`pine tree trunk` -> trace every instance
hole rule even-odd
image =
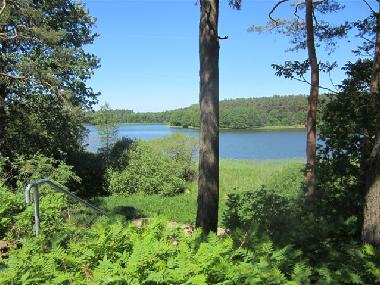
[[[5,155],[5,133],[6,115],[5,94],[4,89],[1,85],[0,87],[0,155]]]
[[[313,17],[314,9],[312,0],[305,0],[306,8],[306,12],[305,19],[307,35],[307,43],[308,57],[311,67],[310,94],[308,100],[307,129],[307,145],[306,149],[307,159],[306,171],[307,189],[305,195],[307,207],[313,207],[315,198],[315,169],[316,147],[316,141],[317,137],[316,130],[316,118],[319,89],[319,69],[316,52],[314,36],[314,28]]]
[[[198,204],[196,222],[196,226],[202,228],[203,233],[207,234],[211,231],[217,232],[218,216],[219,186],[219,53],[218,30],[218,24],[219,0],[200,0],[200,7],[201,11],[200,24],[199,48],[200,62],[200,107],[201,115],[200,122],[199,161]]]
[[[371,244],[377,247],[380,247],[380,109],[379,111],[380,104],[379,86],[380,64],[380,18],[379,13],[376,13],[376,36],[375,51],[372,74],[370,91],[373,99],[373,103],[379,112],[376,114],[376,122],[377,128],[375,136],[375,143],[370,155],[368,163],[368,167],[366,189],[367,191],[365,199],[364,212],[364,217],[362,233],[362,238],[363,242]]]
[[[0,155],[4,155],[5,157],[5,139],[6,119],[6,84],[4,80],[4,78],[0,78]],[[4,73],[6,64],[1,57],[0,60],[0,71]],[[5,54],[6,46],[6,45],[5,41],[1,42],[1,46],[0,50],[1,54]]]

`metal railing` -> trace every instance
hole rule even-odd
[[[40,216],[39,197],[40,199],[39,186],[44,184],[48,184],[55,190],[62,193],[79,202],[85,206],[94,210],[99,214],[106,214],[104,211],[96,207],[84,200],[78,197],[72,193],[65,187],[61,185],[54,181],[47,179],[43,179],[29,184],[25,187],[24,194],[26,203],[29,204],[31,203],[30,195],[30,191],[34,188],[34,192],[33,192],[35,207],[34,206],[35,224],[35,232],[37,237],[40,231]]]

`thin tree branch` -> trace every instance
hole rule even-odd
[[[300,3],[296,4],[294,12],[294,14],[297,19],[297,20],[301,20],[301,18],[298,14],[298,9],[301,5],[303,3]]]
[[[313,18],[315,22],[315,26],[318,27],[319,25],[319,23],[315,14],[315,11],[313,7]]]
[[[2,14],[5,9],[6,5],[6,0],[2,0],[2,4],[0,8],[0,16]]]
[[[339,90],[337,87],[338,86],[334,84],[331,74],[331,70],[329,70],[328,73],[330,82],[335,89],[337,93]]]
[[[364,40],[372,44],[374,43],[374,41],[370,39],[369,39],[366,37],[362,35],[359,36],[359,37]]]
[[[28,78],[24,76],[18,76],[6,73],[4,73],[0,72],[0,76],[8,77],[8,78],[16,80],[27,80]]]
[[[277,20],[275,20],[272,16],[272,15],[279,6],[284,3],[290,0],[281,0],[279,1],[278,1],[269,13],[269,17],[271,21],[275,22],[277,25]]]
[[[376,14],[376,12],[372,7],[366,0],[362,0],[368,7],[375,16]]]
[[[295,77],[290,78],[293,79],[297,81],[305,83],[311,86],[311,83],[305,79],[305,78],[302,74],[301,77],[302,79]],[[319,85],[319,88],[322,89],[329,91],[335,94],[338,94],[338,92],[331,89],[330,88]]]

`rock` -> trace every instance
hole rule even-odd
[[[195,230],[195,226],[190,224],[182,224],[175,222],[171,221],[166,223],[167,228],[177,229],[178,228],[182,228],[183,232],[186,236],[191,236]],[[132,224],[139,228],[143,227],[143,226],[152,219],[148,218],[140,218],[131,221]],[[227,230],[223,228],[218,227],[217,230],[217,236],[219,237],[223,237],[227,235]]]
[[[0,257],[8,257],[8,251],[11,246],[11,244],[7,241],[4,240],[0,240]]]
[[[10,248],[9,247],[9,243],[8,242],[4,240],[0,240],[0,251],[4,249]]]
[[[140,219],[135,219],[131,221],[132,224],[139,228],[143,227],[147,222],[149,222],[150,219],[148,218],[138,218]]]

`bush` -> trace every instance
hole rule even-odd
[[[163,138],[148,141],[147,143],[151,146],[156,150],[171,158],[175,161],[177,166],[180,170],[182,177],[187,180],[193,180],[195,177],[197,172],[196,165],[194,159],[195,153],[197,149],[197,140],[193,137],[177,133]]]
[[[17,173],[16,179],[17,181],[17,186],[22,189],[28,184],[35,181],[45,178],[51,179],[63,185],[67,186],[71,183],[76,182],[80,182],[80,178],[73,172],[73,167],[66,164],[65,162],[39,154],[37,154],[30,157],[18,156],[12,164],[12,168],[14,169],[14,173]]]
[[[107,193],[105,185],[105,177],[106,167],[104,159],[100,154],[98,154],[87,152],[80,152],[70,155],[69,162],[73,166],[73,170],[78,177],[80,177],[80,184],[77,180],[73,183],[70,183],[70,186],[75,189],[77,194],[82,197],[93,197],[99,195],[104,195]]]
[[[44,178],[49,178],[63,185],[67,186],[71,183],[80,181],[79,177],[73,172],[72,167],[60,161],[40,155],[35,155],[28,159],[20,155],[11,165],[13,172],[17,174],[15,177],[18,186],[14,192],[7,190],[3,187],[0,193],[1,201],[6,201],[3,211],[5,216],[4,227],[1,227],[4,234],[10,239],[17,240],[34,235],[33,226],[34,217],[33,206],[25,206],[22,195],[24,187],[29,183]],[[64,221],[62,213],[68,206],[68,201],[64,195],[56,192],[48,186],[44,185],[39,188],[41,195],[40,201],[41,225],[42,234],[50,236],[59,229]],[[8,217],[12,214],[11,218]]]
[[[15,221],[15,217],[25,209],[25,204],[21,193],[14,193],[12,192],[4,186],[0,184],[0,202],[1,200],[0,207],[0,239],[4,238],[5,235]]]
[[[123,153],[128,151],[132,146],[134,142],[134,140],[127,138],[123,137],[123,138],[117,141],[109,151],[107,159],[106,158],[107,154],[103,153],[100,153],[104,160],[107,160],[107,167],[112,167],[110,168],[121,170],[125,168],[128,164],[127,156],[123,155]]]
[[[288,197],[282,195],[263,187],[255,191],[250,191],[237,194],[229,194],[226,204],[227,208],[223,216],[223,222],[226,227],[233,231],[240,230],[244,232],[256,231],[262,235],[268,235],[270,238],[283,244],[289,242],[289,236],[287,239],[285,235],[291,233],[294,228],[295,217],[299,214],[295,201]]]
[[[111,193],[119,193],[130,194],[140,192],[147,194],[153,194],[174,195],[182,192],[185,188],[185,180],[183,177],[182,169],[178,167],[178,164],[170,157],[156,150],[150,144],[140,141],[134,143],[131,149],[123,154],[128,162],[128,164],[126,168],[120,171],[110,168],[107,172],[109,188]]]

